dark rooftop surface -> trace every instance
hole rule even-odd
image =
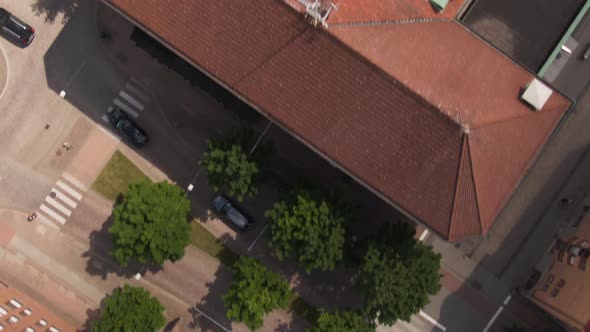
[[[566,0],[550,1],[528,0],[477,0],[468,12],[463,20],[464,24],[502,51],[515,60],[533,71],[538,71],[574,18],[583,4],[584,0]]]

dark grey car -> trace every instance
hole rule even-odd
[[[245,214],[240,211],[223,195],[216,195],[212,201],[212,205],[215,211],[222,217],[226,218],[241,230],[247,230],[249,223],[249,221]]]
[[[111,107],[108,116],[109,121],[117,130],[120,133],[128,139],[134,146],[141,147],[146,144],[149,140],[149,138],[145,131],[138,126],[124,111],[117,107]]]
[[[13,15],[5,9],[0,7],[0,29],[3,34],[11,38],[20,45],[24,47],[29,45],[33,40],[35,36],[35,29]]]

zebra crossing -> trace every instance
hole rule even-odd
[[[126,82],[124,87],[119,91],[117,96],[113,99],[112,104],[118,107],[124,111],[130,116],[136,119],[140,116],[145,107],[145,104],[149,103],[150,97],[142,89],[138,80],[132,77],[130,80]],[[106,113],[102,115],[102,120],[109,124],[108,116],[107,113],[111,112],[113,108],[109,107]]]
[[[83,197],[83,193],[87,191],[87,187],[71,175],[68,173],[64,172],[56,182],[47,196],[39,208],[38,216],[41,222],[57,228],[64,225]]]

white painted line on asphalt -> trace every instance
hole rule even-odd
[[[49,196],[48,195],[45,199],[46,202],[61,212],[68,217],[71,216],[71,211],[61,204],[54,199]]]
[[[431,317],[421,310],[419,311],[419,315],[438,328],[443,331],[446,331],[446,327],[445,327],[437,321]]]
[[[38,220],[45,225],[52,228],[57,231],[61,230],[60,229],[54,222],[52,222],[48,219],[42,214],[38,214]]]
[[[115,105],[119,107],[125,111],[130,115],[135,118],[136,118],[140,115],[137,112],[127,105],[118,99],[115,99],[113,102]]]
[[[141,90],[130,83],[126,83],[125,88],[130,91],[145,102],[149,102],[150,98],[148,95],[141,91]]]
[[[504,301],[502,305],[500,305],[500,306],[496,312],[490,320],[485,327],[482,332],[487,332],[492,326],[495,321],[503,310],[505,305],[509,304],[508,303],[511,299],[511,295],[509,294]]]
[[[200,310],[195,306],[194,305],[193,309],[208,319],[213,323],[219,327],[224,331],[227,332],[231,332],[231,330],[229,330],[220,323],[215,320]]]
[[[124,91],[120,91],[119,93],[120,97],[121,97],[124,99],[130,104],[134,106],[139,110],[141,111],[144,109],[144,105],[138,101],[126,92]]]
[[[67,220],[52,210],[48,207],[46,205],[42,204],[40,207],[40,210],[48,215],[63,225],[66,221]]]
[[[59,95],[61,98],[64,98],[66,94],[67,93],[63,90],[62,89]]]
[[[251,250],[262,235],[268,227],[269,226],[265,226],[257,236],[250,246],[248,247],[247,252],[250,252]]]
[[[419,238],[419,241],[424,241],[424,240],[427,236],[429,233],[430,232],[426,229],[425,229]]]
[[[110,106],[107,108],[107,113],[111,113],[114,109],[114,107]]]
[[[78,192],[74,190],[66,184],[59,180],[56,182],[57,186],[58,186],[64,190],[71,196],[79,200],[83,199],[82,198],[82,195],[78,193]]]
[[[77,207],[77,203],[72,200],[68,197],[66,196],[55,188],[54,189],[53,187],[51,191],[56,193],[56,197],[63,202],[68,205],[73,209],[74,209]]]
[[[88,187],[86,186],[74,177],[68,173],[66,172],[65,171],[62,175],[62,177],[79,189],[83,191],[87,191],[88,189]]]
[[[106,114],[103,114],[101,118],[105,123],[110,123],[108,118]]]

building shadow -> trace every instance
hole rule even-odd
[[[61,23],[66,23],[76,12],[78,8],[80,0],[36,0],[36,2],[31,5],[32,11],[38,16],[45,16],[45,22],[49,22],[53,23],[59,14],[63,15]]]
[[[516,324],[528,331],[542,331],[561,332],[566,330],[561,323],[542,310],[527,298],[525,287],[529,278],[536,271],[536,266],[549,249],[559,229],[570,217],[557,210],[561,209],[556,203],[560,198],[560,193],[567,185],[568,180],[582,160],[587,157],[587,151],[581,150],[565,156],[557,169],[545,178],[545,182],[541,190],[531,192],[527,190],[527,181],[534,181],[531,177],[525,178],[522,184],[515,192],[511,200],[500,214],[497,224],[493,226],[488,235],[480,240],[479,245],[484,245],[486,241],[498,241],[497,250],[469,257],[470,253],[477,252],[478,247],[464,253],[463,259],[475,261],[476,269],[466,277],[464,281],[454,287],[445,301],[437,304],[440,308],[438,321],[449,330],[456,330],[462,328],[458,323],[464,315],[458,316],[458,308],[464,307],[461,312],[469,312],[473,319],[472,326],[482,329],[496,315],[489,331],[503,332],[505,328]],[[518,201],[520,195],[531,195],[528,206],[522,206],[523,210],[516,214],[512,201]],[[499,227],[505,229],[504,222],[512,226],[507,234],[495,236],[494,228]],[[441,240],[431,238],[425,241],[439,248],[452,247],[452,243],[441,246]],[[582,191],[586,184],[577,184],[577,191]],[[503,302],[510,294],[511,299],[505,306]],[[457,248],[462,251],[458,243]]]

